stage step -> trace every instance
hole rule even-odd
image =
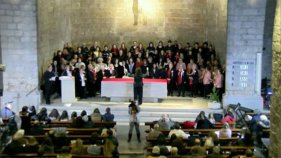
[[[207,109],[207,100],[200,98],[176,98],[171,97],[160,103],[144,103],[140,106],[141,110],[139,116],[141,123],[148,122],[161,119],[159,118],[164,114],[169,114],[170,118],[175,121],[195,120],[196,116],[201,112],[199,111],[205,111],[206,115],[210,113],[222,113],[222,109]],[[64,105],[60,103],[49,105],[42,105],[37,108],[41,109],[42,107],[46,107],[49,113],[53,108],[57,108],[60,113],[64,110],[68,111],[69,115],[74,111],[80,114],[82,110],[86,110],[89,116],[95,108],[99,108],[100,112],[104,115],[106,107],[110,107],[112,112],[115,116],[115,120],[118,123],[127,123],[129,119],[128,108],[129,102],[111,102],[105,101],[99,102],[86,99],[87,100],[82,100],[75,103],[69,104]]]

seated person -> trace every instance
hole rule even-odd
[[[182,157],[178,154],[178,150],[177,147],[171,147],[171,151],[169,152],[172,154],[167,157],[169,158],[180,158]]]
[[[163,114],[158,122],[159,126],[159,129],[162,130],[170,130],[171,128],[174,124],[174,122],[170,119],[168,114]]]
[[[26,143],[27,145],[28,140],[24,138],[25,131],[21,129],[19,130],[13,135],[12,140],[10,143],[8,143],[4,149],[3,153],[6,154],[13,155],[24,152],[24,147]]]
[[[191,147],[191,154],[194,155],[198,156],[199,155],[205,155],[206,154],[206,150],[204,146],[203,148],[201,145],[201,143],[200,139],[195,139],[195,145]]]
[[[21,122],[21,129],[24,129],[26,133],[30,133],[29,132],[31,125],[31,119],[28,111],[28,107],[27,106],[23,106],[22,109],[23,110],[19,112],[19,115],[21,119],[22,124]]]
[[[213,128],[214,126],[205,115],[205,112],[203,111],[201,111],[198,116],[197,116],[195,121],[196,123],[196,129],[206,129]]]
[[[8,104],[7,102],[5,106],[2,110],[1,108],[1,118],[4,120],[8,119],[16,114],[15,113],[15,112],[12,111],[12,105],[10,101]]]
[[[234,124],[235,122],[235,118],[234,114],[230,111],[227,111],[224,117],[221,121],[221,123],[223,123],[227,122],[229,124]]]
[[[57,109],[55,108],[53,109],[52,109],[49,115],[50,116],[48,116],[51,121],[58,121],[60,116],[60,115]]]
[[[231,138],[232,134],[232,132],[230,128],[228,123],[225,122],[222,129],[219,131],[219,138]]]
[[[62,113],[60,117],[59,116],[59,121],[69,121],[69,118],[68,113],[65,109],[63,112],[62,110]]]
[[[77,140],[71,142],[71,148],[72,146],[71,153],[71,154],[80,155],[86,154],[87,153],[86,149],[83,144],[83,141],[81,139],[77,139]]]
[[[44,106],[36,116],[37,120],[40,121],[50,121],[50,118],[48,117],[47,110]]]
[[[71,158],[72,156],[72,154],[70,152],[70,148],[67,146],[63,146],[61,149],[61,151],[58,155],[57,153],[57,158]]]
[[[111,112],[110,108],[108,106],[106,109],[106,113],[102,116],[102,120],[105,121],[114,121],[114,116]]]
[[[155,143],[160,149],[160,155],[168,155],[169,153],[169,151],[166,145],[166,137],[162,134],[161,133],[158,137],[156,142]]]
[[[172,138],[171,137],[174,133],[178,138],[187,139],[190,135],[185,133],[181,128],[180,130],[180,126],[177,122],[174,126],[175,129],[172,129],[169,133],[168,138]]]
[[[147,139],[151,139],[158,138],[159,135],[163,133],[159,130],[159,124],[155,123],[157,124],[154,124],[154,128],[152,129],[151,130],[148,134],[147,137]]]
[[[101,121],[102,120],[102,116],[99,109],[97,108],[96,107],[91,115],[91,121],[94,122]]]
[[[242,146],[252,146],[254,145],[254,141],[253,136],[249,129],[245,128],[242,128],[241,137],[238,141],[238,144]]]
[[[212,153],[210,154],[208,154],[206,158],[222,158],[222,155],[220,153],[220,147],[219,146],[215,146],[214,148],[213,146]]]
[[[183,140],[182,138],[176,138],[172,141],[171,146],[173,147],[177,147],[178,151],[178,154],[181,155],[186,155],[187,153],[186,149],[185,149],[187,145],[186,144]],[[173,133],[172,138],[174,135]]]
[[[160,148],[158,146],[154,146],[152,150],[152,155],[150,155],[146,158],[166,158],[166,156],[160,156]]]
[[[210,132],[208,137],[207,137],[205,141],[204,146],[208,148],[216,146],[215,145],[215,143],[214,142],[218,140],[218,137],[216,133],[212,131],[213,132]]]

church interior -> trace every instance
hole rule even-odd
[[[281,66],[281,0],[122,0],[0,0],[0,140],[0,157],[62,157],[127,158],[131,157],[140,158],[146,157],[150,158],[163,157],[171,158],[220,157],[262,157],[278,158],[281,154],[280,130],[281,96]]]

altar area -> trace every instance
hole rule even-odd
[[[108,78],[103,80],[101,84],[101,95],[102,97],[106,97],[110,99],[110,101],[127,101],[134,98],[133,85],[134,79],[132,78]],[[143,84],[144,82],[143,89],[143,102],[151,102],[155,103],[159,102],[159,99],[162,99],[167,97],[167,80],[165,79],[143,79]]]

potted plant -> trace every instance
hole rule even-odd
[[[221,108],[221,105],[220,101],[219,96],[215,88],[213,88],[211,93],[210,94],[208,105],[208,108],[215,109],[217,109]]]

